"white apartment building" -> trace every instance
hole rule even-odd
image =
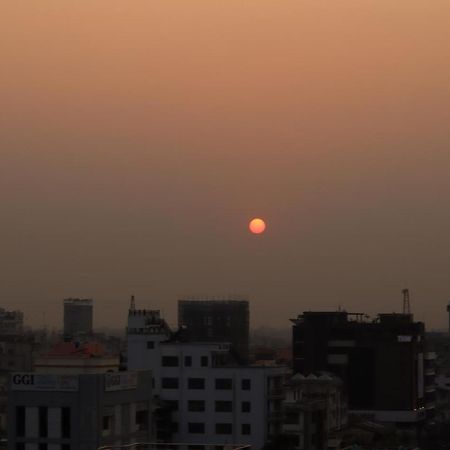
[[[280,432],[282,421],[281,411],[283,396],[283,384],[288,371],[287,367],[259,367],[231,365],[228,358],[229,352],[229,344],[217,343],[184,342],[170,338],[170,331],[158,311],[138,310],[131,309],[129,313],[127,336],[129,370],[144,369],[151,369],[154,376],[154,392],[161,400],[168,401],[172,407],[173,435],[171,439],[175,442],[183,442],[194,445],[208,442],[219,446],[227,444],[235,445],[250,444],[254,450],[261,449],[270,436]]]

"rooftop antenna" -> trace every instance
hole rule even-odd
[[[131,311],[135,311],[135,296],[133,295],[131,295],[130,305],[130,309]]]
[[[410,314],[410,298],[409,291],[408,289],[404,289],[402,290],[403,298],[403,314]]]

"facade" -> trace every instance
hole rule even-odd
[[[159,311],[130,310],[127,333],[128,363],[129,369],[150,369],[154,375],[154,392],[171,410],[164,422],[168,425],[160,437],[166,441],[183,442],[194,445],[209,442],[219,445],[229,445],[251,444],[254,450],[261,449],[270,436],[280,433],[282,422],[283,385],[288,371],[287,367],[268,367],[236,366],[230,356],[230,344],[226,343],[179,341],[176,336],[171,336],[167,326],[159,315]]]
[[[33,367],[33,360],[34,342],[32,336],[22,336],[4,335],[0,337],[0,437],[6,435],[7,419],[7,410],[9,383],[9,377],[11,372],[21,371],[26,372],[31,371]]]
[[[79,343],[73,342],[63,342],[58,344],[49,352],[43,354],[36,358],[34,365],[34,369],[36,373],[59,374],[79,374],[116,372],[119,370],[120,360],[119,356],[108,355],[105,351],[104,346],[98,343]]]
[[[283,435],[289,436],[289,441],[296,450],[327,450],[339,446],[340,441],[335,435],[347,425],[347,403],[343,388],[343,382],[337,376],[327,373],[311,374],[306,377],[300,374],[294,375],[286,385],[286,395],[283,405],[284,414]]]
[[[235,358],[240,363],[247,363],[249,359],[249,302],[246,300],[179,300],[178,305],[178,323],[179,327],[185,327],[190,340],[202,342],[226,342],[231,343]]]
[[[425,408],[426,404],[425,391],[431,387],[427,385],[424,374],[425,360],[425,331],[423,322],[414,322],[411,314],[380,314],[376,320],[368,322],[362,314],[353,314],[340,312],[306,312],[293,321],[293,365],[295,373],[307,374],[318,371],[329,371],[339,376],[344,382],[348,395],[349,409],[354,413],[371,420],[384,422],[415,423],[424,419],[426,414]]]
[[[63,304],[64,306],[64,335],[70,337],[81,335],[91,335],[93,331],[93,299],[88,299],[70,298],[64,300]]]
[[[147,371],[140,372],[125,372],[110,374],[58,375],[27,373],[16,373],[11,376],[11,392],[9,406],[8,445],[11,450],[95,450],[102,445],[117,445],[140,441],[152,442],[151,412],[152,408],[151,373]]]
[[[8,335],[9,336],[18,335],[22,334],[23,330],[23,319],[24,317],[22,311],[8,311],[0,307],[0,336]]]

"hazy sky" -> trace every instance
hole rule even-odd
[[[401,288],[410,288],[413,312],[430,327],[447,327],[446,303],[450,296],[450,1],[444,0],[17,0],[1,3],[0,23],[0,305],[25,310],[27,324],[43,325],[61,325],[62,299],[70,296],[95,298],[97,325],[124,326],[130,294],[135,293],[139,307],[161,308],[171,323],[176,321],[176,299],[181,295],[242,293],[250,296],[252,325],[289,326],[288,318],[306,310],[338,308],[371,313],[401,311]],[[254,237],[247,230],[247,221],[255,215],[267,219],[266,234]]]

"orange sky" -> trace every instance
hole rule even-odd
[[[162,308],[173,323],[178,295],[244,293],[252,299],[252,325],[289,326],[288,318],[304,310],[342,307],[370,313],[395,311],[401,307],[401,288],[410,287],[414,313],[430,327],[447,327],[445,305],[450,295],[450,211],[447,204],[450,190],[450,43],[448,36],[450,1],[333,0],[132,0],[17,0],[3,4],[0,19],[0,293],[3,307],[24,309],[29,324],[43,324],[42,309],[49,325],[60,325],[63,297],[88,295],[96,299],[97,324],[123,325],[129,294],[136,294],[139,306]],[[247,223],[255,215],[267,219],[268,229],[261,237],[248,234]]]

